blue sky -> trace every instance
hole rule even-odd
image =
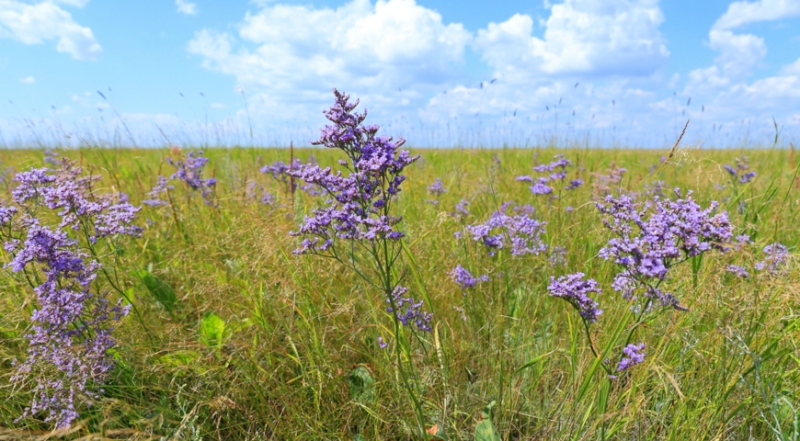
[[[719,1],[597,0],[530,1],[408,0],[271,0],[235,1],[143,0],[136,2],[105,2],[86,0],[0,0],[0,145],[78,145],[83,142],[139,146],[188,145],[307,145],[326,121],[320,112],[331,104],[333,86],[358,98],[370,112],[369,122],[383,126],[382,134],[405,137],[411,146],[531,145],[553,140],[559,143],[656,147],[671,146],[687,119],[692,119],[684,142],[705,148],[768,144],[774,136],[773,119],[781,129],[781,145],[800,142],[800,0]]]

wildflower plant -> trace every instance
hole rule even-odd
[[[728,173],[734,185],[739,184],[744,184],[749,183],[757,176],[757,172],[753,171],[748,171],[750,168],[749,162],[746,156],[734,158],[735,167],[728,164],[724,165],[723,167]]]
[[[307,165],[318,165],[317,161],[312,155],[305,164],[299,158],[295,158],[289,165],[280,160],[276,161],[272,164],[265,165],[260,170],[261,173],[269,175],[274,180],[282,184],[286,193],[292,193],[297,190],[298,185],[291,177],[290,171],[296,171]],[[315,184],[305,184],[300,186],[300,190],[304,191],[310,195],[315,196],[322,194]]]
[[[171,180],[178,180],[183,181],[190,190],[200,192],[205,204],[211,206],[215,206],[213,199],[213,189],[216,185],[216,178],[203,178],[203,173],[209,159],[202,156],[204,152],[201,150],[189,152],[185,159],[179,159],[167,158],[168,163],[173,166],[176,170],[171,176]]]
[[[565,158],[563,154],[558,154],[553,157],[553,161],[547,164],[539,164],[533,167],[533,171],[537,174],[534,178],[529,175],[517,176],[516,181],[526,182],[532,184],[529,188],[532,194],[537,195],[550,195],[554,193],[553,185],[559,183],[559,189],[570,191],[575,189],[583,185],[583,180],[579,179],[573,179],[565,184],[568,173],[567,169],[571,166],[571,161]]]
[[[633,318],[618,371],[623,371],[641,362],[643,346],[631,347],[631,340],[637,328],[669,309],[688,311],[675,294],[666,290],[664,284],[675,266],[692,259],[698,259],[703,254],[710,251],[727,252],[734,233],[726,212],[716,213],[717,203],[712,202],[710,207],[703,209],[694,200],[690,191],[684,197],[677,187],[674,191],[677,200],[655,197],[652,201],[638,202],[625,194],[615,198],[609,194],[603,202],[596,203],[598,210],[605,215],[604,224],[614,235],[600,251],[600,257],[616,264],[619,268],[611,287],[630,303]],[[606,369],[613,378],[612,371]]]
[[[397,276],[402,250],[401,241],[405,235],[398,227],[403,218],[393,214],[393,205],[405,179],[404,169],[420,158],[400,149],[405,141],[376,135],[380,127],[363,125],[368,112],[354,113],[359,101],[349,102],[349,96],[334,89],[336,103],[323,113],[332,124],[322,129],[321,138],[311,144],[341,150],[347,157],[338,162],[347,174],[314,164],[306,164],[296,169],[290,168],[287,173],[320,188],[329,198],[325,205],[315,209],[291,235],[303,238],[295,254],[312,254],[332,258],[353,270],[369,284],[382,292],[394,324],[397,365],[405,387],[413,403],[417,418],[419,435],[424,432],[424,421],[420,401],[412,385],[413,367],[409,353],[403,362],[400,351],[408,351],[409,344],[401,344],[403,327],[415,331],[430,331],[432,314],[423,310],[423,300],[415,299]]]
[[[548,246],[543,242],[542,237],[545,232],[546,222],[536,220],[532,215],[532,207],[515,207],[516,214],[508,214],[508,210],[512,203],[505,203],[483,223],[472,224],[465,227],[466,234],[474,241],[483,244],[489,256],[495,256],[499,250],[508,248],[512,256],[520,256],[529,254],[538,255],[547,251]],[[462,233],[458,232],[456,237],[461,239]]]
[[[27,359],[17,363],[12,381],[22,384],[34,384],[32,401],[20,418],[43,415],[45,422],[53,422],[57,428],[68,427],[79,415],[79,407],[103,394],[102,386],[115,364],[111,351],[117,343],[112,335],[116,322],[129,313],[130,305],[124,305],[121,298],[115,303],[99,284],[99,275],[121,295],[125,296],[114,271],[101,262],[118,257],[119,239],[124,236],[139,237],[143,230],[133,223],[140,208],[128,203],[122,194],[98,195],[92,186],[97,177],[82,176],[82,169],[64,158],[59,169],[39,168],[15,174],[11,205],[0,205],[0,240],[11,259],[5,266],[31,286],[36,296],[36,306],[31,316],[31,325],[26,336],[28,343]]]
[[[440,178],[436,178],[434,182],[426,188],[428,192],[433,198],[425,201],[428,203],[434,205],[438,205],[440,196],[447,192],[447,190],[444,186],[442,181]]]

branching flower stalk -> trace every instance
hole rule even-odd
[[[111,334],[114,328],[112,323],[127,315],[131,305],[124,305],[121,299],[112,305],[106,293],[102,292],[95,281],[99,272],[104,275],[109,285],[130,302],[117,280],[100,262],[106,257],[99,252],[98,243],[107,243],[113,256],[115,249],[114,240],[121,236],[140,236],[142,229],[133,224],[138,208],[128,203],[124,195],[95,195],[91,183],[98,178],[81,176],[82,170],[65,158],[57,171],[44,168],[18,173],[12,195],[13,205],[0,206],[0,239],[12,258],[6,265],[12,272],[21,273],[37,295],[37,307],[32,314],[27,358],[19,364],[11,381],[20,382],[27,379],[35,383],[32,402],[20,418],[44,413],[46,422],[54,422],[57,428],[68,427],[78,416],[80,400],[97,398],[102,392],[102,385],[115,364],[110,352],[116,343]],[[47,221],[55,217],[61,221],[56,225],[46,225]]]
[[[315,209],[292,235],[304,237],[295,254],[313,254],[334,259],[352,270],[366,282],[383,293],[394,324],[397,365],[405,387],[413,403],[417,420],[417,436],[424,437],[424,419],[420,400],[411,383],[414,370],[410,352],[402,343],[402,330],[405,326],[413,331],[430,331],[431,314],[422,310],[423,302],[407,295],[407,288],[400,285],[402,274],[397,269],[402,251],[400,241],[405,236],[397,227],[403,218],[392,215],[392,206],[404,180],[403,169],[420,158],[398,148],[406,141],[376,136],[379,126],[362,126],[368,112],[354,113],[358,100],[350,104],[349,96],[334,89],[336,103],[323,113],[333,124],[323,128],[320,139],[311,144],[342,150],[348,158],[338,162],[349,174],[312,164],[289,167],[286,173],[321,189],[330,198],[325,206]],[[408,368],[404,367],[400,350],[406,350]]]
[[[690,191],[684,197],[677,188],[673,191],[678,199],[674,200],[657,197],[651,202],[637,203],[630,197],[625,195],[615,198],[610,195],[606,197],[604,203],[596,203],[598,210],[609,217],[603,223],[615,235],[600,252],[600,257],[618,264],[622,269],[615,277],[612,287],[626,300],[630,302],[634,320],[625,342],[626,348],[631,345],[634,333],[642,325],[668,310],[689,311],[674,294],[662,289],[662,285],[668,278],[670,269],[693,258],[697,258],[708,251],[727,252],[733,236],[733,229],[726,212],[715,213],[718,203],[712,202],[710,208],[702,209],[693,199]]]

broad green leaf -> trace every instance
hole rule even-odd
[[[174,290],[170,286],[148,271],[143,269],[135,272],[135,275],[144,283],[148,290],[158,303],[163,306],[168,313],[172,314],[174,308],[177,303],[177,297]]]
[[[200,342],[210,347],[220,347],[223,343],[224,336],[226,325],[224,320],[214,313],[208,313],[203,318],[200,325]]]
[[[175,352],[158,357],[157,360],[161,364],[173,366],[184,366],[192,364],[202,356],[197,351],[187,350],[180,350]]]
[[[482,409],[482,420],[476,425],[475,436],[475,441],[500,441],[501,439],[498,433],[494,427],[491,419],[492,413],[492,409],[496,404],[495,400]]]
[[[348,376],[350,393],[352,399],[357,403],[367,406],[371,405],[375,399],[375,391],[374,380],[368,370],[363,366],[358,366],[350,372]]]

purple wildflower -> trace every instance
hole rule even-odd
[[[0,206],[0,226],[10,226],[13,216],[19,211],[15,207],[11,206],[7,207]]]
[[[390,304],[394,303],[396,308],[395,317],[405,326],[409,326],[410,323],[416,326],[419,331],[431,331],[430,322],[432,314],[420,310],[423,304],[423,300],[417,301],[412,297],[402,297],[407,293],[408,289],[398,285],[394,289],[391,293],[390,298],[386,298],[386,303]],[[393,307],[389,305],[386,312],[393,313]]]
[[[603,213],[610,216],[611,220],[605,219],[604,223],[615,235],[600,252],[601,257],[621,265],[623,270],[615,279],[615,289],[628,298],[633,298],[631,285],[640,285],[646,287],[645,296],[658,300],[665,306],[677,306],[677,301],[672,294],[661,291],[656,285],[666,279],[669,267],[710,250],[726,251],[732,237],[732,227],[725,212],[711,215],[718,205],[714,202],[705,211],[693,200],[690,191],[685,198],[681,198],[680,190],[676,189],[677,201],[656,198],[652,203],[635,203],[629,196],[623,195],[616,199],[609,195],[604,203],[596,203],[597,208]]]
[[[561,246],[553,246],[550,251],[550,256],[548,257],[548,261],[549,265],[553,267],[565,265],[567,264],[566,255],[567,251],[565,247]]]
[[[296,172],[307,165],[319,165],[316,159],[312,154],[305,164],[298,158],[294,159],[291,164],[287,164],[282,161],[277,161],[270,165],[266,165],[260,169],[261,173],[269,174],[275,180],[279,181],[286,187],[286,191],[292,191],[298,189],[298,183],[294,181],[294,187],[290,188],[292,184],[291,174],[289,172]],[[323,193],[317,185],[311,184],[304,184],[299,186],[299,189],[313,196],[317,196]],[[347,167],[347,161],[340,160],[340,164]]]
[[[296,236],[311,236],[317,238],[304,245],[297,253],[315,252],[317,244],[325,244],[333,238],[361,241],[372,241],[385,238],[396,240],[404,236],[394,228],[403,218],[390,215],[391,200],[401,191],[400,186],[405,179],[403,169],[420,158],[398,148],[406,141],[392,142],[392,138],[376,137],[379,126],[361,126],[366,114],[351,113],[357,104],[348,103],[349,97],[334,90],[337,100],[336,105],[326,112],[326,117],[336,125],[323,128],[321,139],[312,143],[343,150],[348,156],[352,168],[349,176],[343,176],[341,172],[334,173],[330,167],[324,168],[309,164],[287,172],[310,184],[317,185],[333,197],[332,203],[326,207],[315,209],[312,216],[307,216],[297,232],[291,233]]]
[[[622,181],[628,169],[622,167],[618,167],[615,162],[611,162],[607,170],[603,173],[598,172],[592,174],[595,178],[593,185],[593,189],[595,196],[605,196],[610,194]]]
[[[749,275],[746,268],[744,267],[731,264],[726,269],[727,272],[731,273],[740,278],[747,278],[750,276]]]
[[[143,200],[142,203],[149,206],[154,206],[165,205],[168,203],[158,198],[161,193],[165,193],[174,188],[174,186],[168,184],[168,180],[166,177],[158,175],[157,180],[157,184],[146,194],[150,199]]]
[[[490,281],[488,275],[482,275],[476,278],[467,270],[460,265],[457,265],[450,273],[453,280],[461,287],[462,291],[466,291],[467,289],[474,288],[478,283]]]
[[[575,179],[570,181],[568,185],[563,186],[563,182],[567,176],[567,167],[571,166],[571,161],[565,159],[563,154],[558,154],[553,157],[553,161],[547,164],[539,164],[533,167],[533,171],[541,175],[535,178],[528,175],[518,176],[515,181],[532,183],[529,190],[535,195],[546,195],[551,194],[555,191],[551,183],[559,181],[565,190],[572,190],[580,187],[584,182],[580,179]]]
[[[469,201],[462,199],[460,202],[455,205],[455,212],[451,213],[455,216],[463,216],[465,217],[471,214],[468,208],[469,204]]]
[[[623,350],[623,356],[619,363],[617,370],[619,372],[625,371],[636,365],[641,363],[644,361],[646,354],[644,350],[646,346],[643,342],[638,344],[628,344]]]
[[[447,189],[443,186],[443,182],[440,178],[436,178],[436,179],[431,185],[427,187],[428,192],[433,195],[437,197],[447,192]]]
[[[789,257],[789,253],[786,247],[779,243],[774,243],[764,247],[762,252],[766,255],[763,261],[757,262],[755,266],[758,271],[766,271],[772,274],[776,274],[780,272],[781,268],[788,262]]]
[[[585,321],[589,324],[596,322],[599,315],[602,314],[602,310],[598,308],[598,303],[588,297],[588,293],[595,293],[600,294],[601,292],[596,281],[592,279],[583,280],[586,274],[579,272],[570,275],[562,276],[557,279],[551,276],[548,288],[549,294],[554,297],[558,297],[564,299],[577,309]]]
[[[539,181],[535,183],[531,186],[529,188],[532,194],[537,195],[547,195],[553,193],[553,188],[545,183],[549,182],[543,178],[539,178]]]
[[[564,189],[567,190],[572,190],[577,188],[583,185],[583,183],[584,183],[582,179],[575,179],[570,181],[569,185]]]
[[[388,249],[394,247],[393,243],[405,236],[396,226],[403,218],[391,215],[391,205],[405,180],[404,169],[421,157],[399,149],[405,143],[403,139],[394,142],[392,137],[376,136],[379,126],[362,126],[367,114],[353,112],[359,102],[349,103],[349,96],[334,89],[336,103],[323,113],[333,124],[323,128],[320,139],[311,144],[342,150],[348,157],[339,163],[349,172],[347,176],[328,167],[323,169],[316,165],[306,164],[296,169],[290,169],[286,173],[324,190],[331,198],[320,208],[315,209],[291,235],[304,237],[299,248],[295,250],[296,254],[325,254],[338,259],[336,244],[342,240],[357,242],[374,251],[370,254],[371,268],[380,268],[379,273],[390,312],[394,314],[395,325],[414,326],[421,331],[429,331],[432,314],[421,311],[423,302],[405,296],[407,289],[396,284],[390,269],[397,259]]]
[[[512,215],[505,214],[509,204],[504,204],[499,210],[492,214],[485,223],[466,226],[465,229],[475,242],[481,242],[489,250],[489,255],[494,256],[497,251],[510,245],[512,255],[517,256],[529,254],[539,255],[547,250],[547,245],[543,243],[541,237],[544,233],[546,223],[536,220],[527,213]]]
[[[214,206],[211,187],[216,186],[216,178],[202,179],[203,170],[210,159],[203,157],[203,150],[194,152],[190,152],[187,156],[185,160],[174,160],[170,158],[167,159],[168,163],[176,168],[176,171],[172,174],[171,179],[184,181],[189,188],[196,191],[200,191],[206,205]]]
[[[31,317],[32,324],[28,335],[28,357],[18,365],[12,381],[20,381],[28,376],[34,378],[33,400],[22,417],[44,412],[46,422],[54,421],[58,428],[68,427],[78,416],[76,406],[81,397],[96,398],[103,391],[96,388],[104,383],[115,362],[108,352],[116,343],[111,336],[113,327],[111,323],[128,314],[128,307],[110,304],[104,293],[90,289],[101,266],[83,250],[91,250],[98,239],[124,235],[138,237],[143,229],[132,224],[139,208],[126,203],[123,195],[95,195],[92,186],[95,178],[81,177],[81,169],[65,158],[59,170],[36,169],[16,174],[17,187],[12,191],[13,199],[22,209],[2,207],[0,214],[3,226],[10,226],[9,231],[0,231],[6,249],[12,256],[7,266],[12,272],[40,273],[33,288],[38,301]],[[52,227],[41,225],[39,219],[31,216],[43,207],[54,210],[61,221],[59,225]],[[68,231],[80,231],[88,243],[82,243],[68,236]],[[26,213],[14,224],[12,216],[19,212]]]
[[[734,158],[736,167],[729,165],[724,165],[723,168],[728,172],[732,179],[741,184],[750,183],[758,174],[754,171],[746,171],[750,169],[749,162],[746,156]]]

